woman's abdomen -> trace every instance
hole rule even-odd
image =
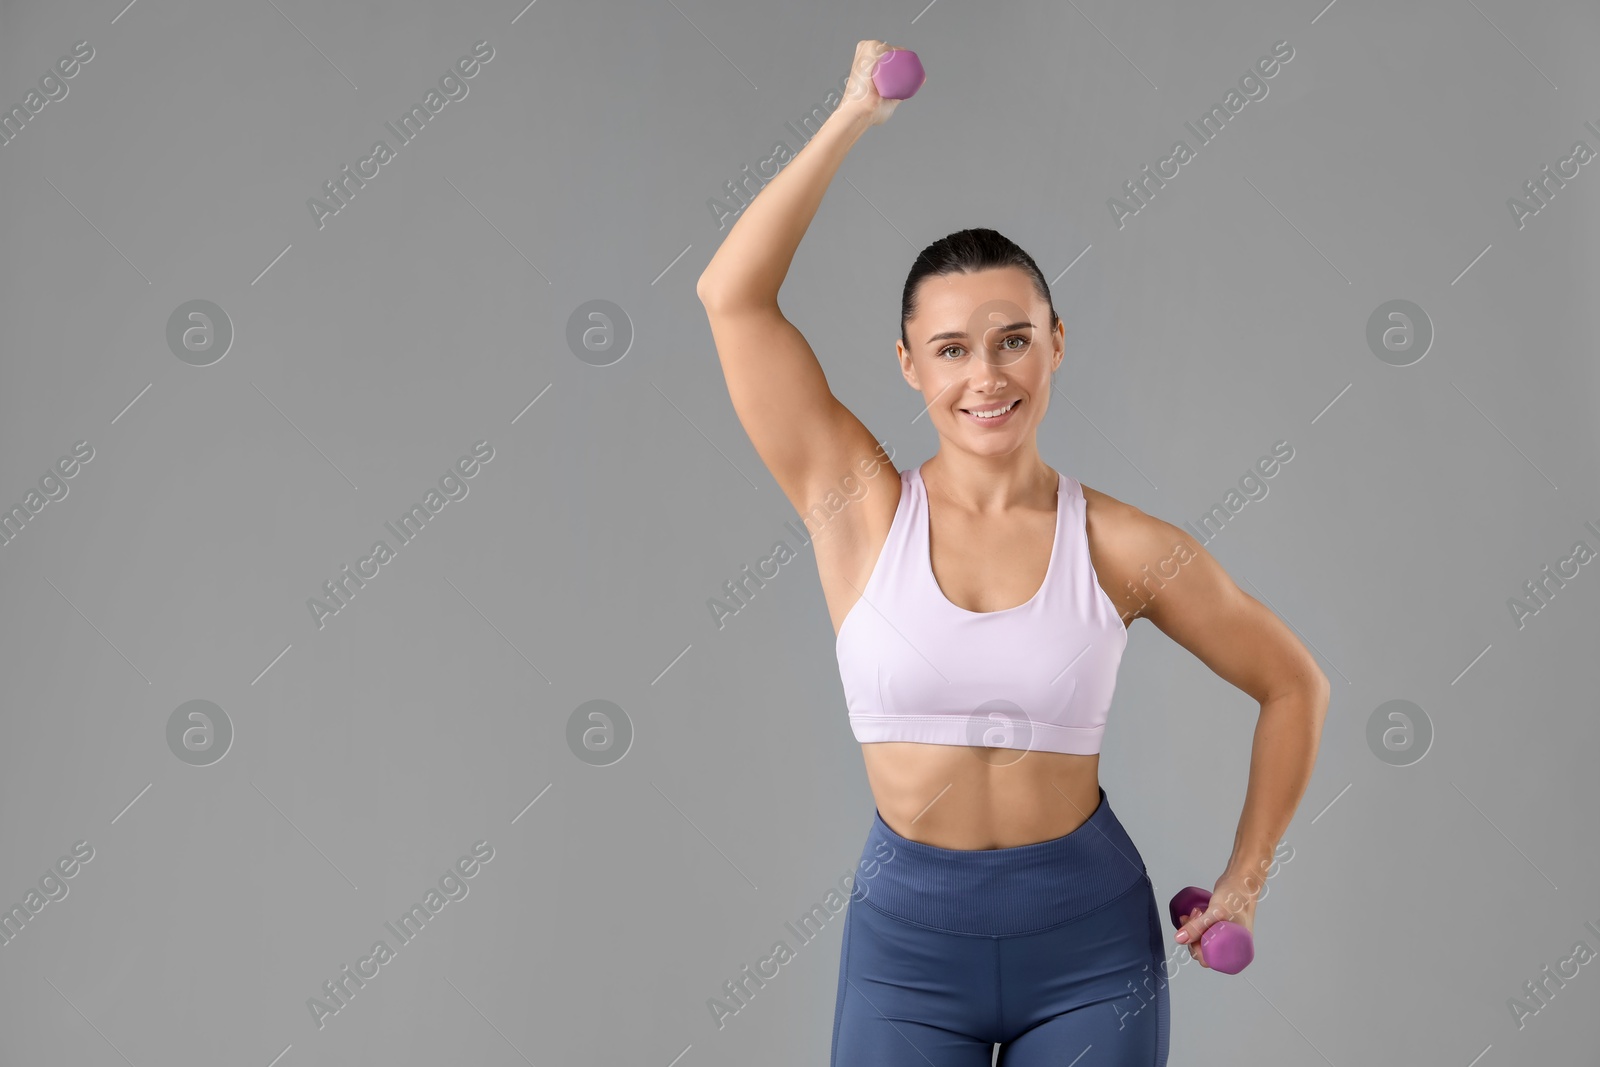
[[[861,745],[869,783],[880,815],[888,826],[906,838],[947,849],[989,849],[1014,847],[1061,837],[1084,823],[1099,804],[1098,755],[1091,755],[901,742],[881,742]]]

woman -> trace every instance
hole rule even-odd
[[[828,519],[829,535],[814,541],[854,732],[877,807],[843,931],[832,1053],[834,1067],[986,1067],[997,1043],[1005,1067],[1066,1064],[1093,1047],[1086,1064],[1165,1064],[1169,1019],[1161,919],[1145,864],[1098,785],[1098,752],[1129,623],[1143,617],[1261,705],[1246,796],[1233,851],[1205,912],[1197,908],[1174,937],[1205,967],[1199,934],[1223,918],[1253,929],[1255,898],[1311,772],[1330,687],[1312,657],[1275,615],[1239,589],[1186,533],[1044,465],[1035,442],[1064,353],[1064,328],[1033,258],[992,230],[964,230],[931,245],[918,256],[904,290],[898,358],[903,379],[922,394],[940,449],[919,467],[896,473],[870,432],[832,395],[812,349],[780,311],[776,297],[794,253],[846,151],[899,105],[881,98],[869,77],[886,44],[861,41],[842,101],[815,135],[746,208],[697,283],[737,415],[766,466],[801,515],[860,473],[868,487]]]

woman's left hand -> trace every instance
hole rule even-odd
[[[1203,910],[1197,907],[1191,911],[1183,925],[1175,931],[1175,939],[1188,947],[1191,956],[1209,969],[1210,965],[1205,960],[1200,938],[1213,923],[1226,920],[1242,926],[1253,935],[1254,912],[1259,892],[1263,884],[1262,880],[1239,874],[1224,874],[1215,884],[1208,907]]]

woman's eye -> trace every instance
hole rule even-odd
[[[1006,351],[1015,352],[1025,350],[1029,344],[1028,338],[1023,335],[1010,335],[1001,342]],[[940,358],[947,358],[951,352],[960,353],[964,351],[960,346],[950,345],[939,351]],[[1014,341],[1020,342],[1018,346],[1007,346],[1007,342]]]

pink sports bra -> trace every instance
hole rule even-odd
[[[931,566],[927,497],[920,466],[901,472],[901,495],[888,536],[858,602],[846,613],[835,644],[852,731],[857,742],[904,741],[1087,754],[1098,753],[1128,632],[1112,602],[1100,586],[1088,550],[1085,498],[1078,480],[1060,473],[1055,534],[1044,583],[1027,603],[994,612],[970,612],[949,601],[938,586]]]

